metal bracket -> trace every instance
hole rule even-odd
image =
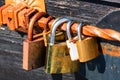
[[[30,7],[34,7],[33,8],[38,10],[40,12],[46,12],[46,9],[45,0],[5,0],[5,4],[9,4],[14,3],[12,4],[16,5],[20,3],[24,3]]]

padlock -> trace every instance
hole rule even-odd
[[[70,33],[70,28],[73,23],[73,21],[69,21],[67,24],[66,30],[68,38],[68,40],[66,41],[68,49],[69,49],[69,53],[72,61],[80,60],[79,59],[78,52],[76,42],[77,41],[73,39]]]
[[[79,56],[79,61],[82,62],[86,62],[91,60],[94,59],[99,56],[98,44],[97,43],[96,38],[90,37],[84,37],[84,39],[82,35],[81,32],[82,34],[82,29],[83,25],[81,22],[78,26],[77,30],[78,36],[78,41],[76,42],[78,50]]]
[[[50,40],[47,47],[47,52],[46,61],[45,72],[53,74],[57,73],[55,74],[64,73],[70,73],[79,71],[80,67],[79,61],[71,61],[71,60],[67,46],[65,40],[60,42],[55,41],[55,32],[58,26],[65,22],[69,21],[69,19],[65,18],[61,18],[61,19],[54,23],[54,26],[53,24],[51,33],[50,37]]]
[[[44,41],[43,37],[37,37],[37,38],[33,36],[33,26],[34,24],[37,20],[38,19],[42,16],[46,14],[44,13],[45,14],[41,13],[39,13],[39,12],[35,14],[31,19],[29,24],[28,33],[28,37],[23,43],[23,69],[28,70],[29,70],[41,67],[42,66],[44,66],[45,62],[46,47],[44,45]]]

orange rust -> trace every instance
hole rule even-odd
[[[15,30],[15,29],[14,16],[14,10],[13,12],[14,8],[15,7],[11,7],[8,11],[8,15],[7,20],[8,18],[7,23],[7,24],[10,30]]]
[[[3,19],[2,14],[2,10],[8,7],[10,5],[8,4],[9,5],[5,5],[1,7],[0,8],[0,27],[3,23]]]
[[[5,4],[9,4],[13,2],[15,0],[5,0]]]
[[[25,27],[25,13],[27,13],[27,9],[24,9],[18,13],[18,25],[24,29],[25,29],[26,25]]]
[[[52,21],[50,20],[54,19],[54,17],[51,16],[47,17],[48,18],[43,17],[38,21],[38,25],[46,30],[47,30],[49,21]]]
[[[28,6],[38,10],[40,12],[46,12],[46,9],[45,0],[5,0],[5,4],[11,4],[12,3],[14,5],[19,4],[19,3],[28,5]]]
[[[101,43],[102,48],[102,52],[103,54],[107,54],[111,56],[113,56],[120,57],[120,47],[118,46],[116,46],[111,44],[103,43],[105,44]]]
[[[26,23],[25,23],[27,28],[28,28],[30,20],[30,18],[38,11],[34,9],[30,10],[27,14],[26,12],[25,17]]]
[[[46,12],[45,0],[29,0],[28,4],[29,6],[34,8],[35,9],[36,9],[40,12]]]
[[[27,5],[21,5],[20,3],[20,7],[18,9],[14,10],[14,13],[15,25],[16,30],[18,27],[18,13],[22,10],[28,7],[25,6]]]
[[[49,21],[53,19],[55,17],[50,16],[46,18],[44,17],[43,17],[38,21],[39,24],[38,25],[44,29],[43,31],[44,43],[46,47],[47,45],[47,39],[46,32],[47,34],[49,27],[48,29],[48,25]],[[39,22],[40,21],[44,21],[42,19],[44,18],[46,20],[43,22]],[[36,36],[40,36],[38,35],[40,34],[36,35]],[[44,23],[44,24],[43,25],[43,23]]]
[[[114,30],[108,29],[104,29],[89,25],[85,25],[82,30],[82,33],[85,35],[89,36],[98,37],[110,40],[115,40],[120,41],[120,33]],[[73,25],[71,27],[72,32],[75,33],[76,33],[78,24],[80,23],[77,22],[73,23]],[[60,25],[60,29],[63,30],[67,31],[66,30],[66,24],[68,23],[62,23],[64,24]],[[51,20],[48,24],[49,28],[51,28],[52,24],[54,21],[55,20]],[[44,21],[44,20],[43,19],[43,21]],[[41,22],[42,22],[42,21],[41,20]],[[39,23],[38,22],[38,24],[39,24]]]
[[[25,15],[31,11],[32,10],[34,9],[31,8],[29,9],[24,9],[18,13],[18,20],[19,26],[23,28],[25,30],[27,26],[26,23]]]
[[[36,21],[40,18],[46,15],[47,14],[43,12],[39,12],[35,14],[30,21],[28,31],[28,40],[31,41],[33,40],[33,26]]]
[[[13,6],[8,6],[8,7],[2,10],[2,14],[3,24],[7,24],[8,16],[8,10]]]
[[[82,30],[82,33],[85,35],[89,36],[98,37],[110,40],[115,40],[120,41],[120,33],[114,30],[109,29],[105,29],[99,28],[95,26],[87,25],[85,25]],[[28,29],[29,24],[30,20],[37,11],[38,9],[39,12],[42,11],[44,12],[45,11],[45,7],[44,0],[29,0],[23,1],[25,0],[15,0],[15,2],[13,2],[13,6],[14,4],[16,7],[17,3],[19,3],[21,1],[21,4],[25,3],[28,7],[29,5],[29,8],[33,8],[33,10],[29,11],[31,12],[25,13],[25,20],[23,21],[26,21],[25,24],[22,22],[20,24],[22,28],[18,28],[22,31],[28,32],[24,30],[23,29],[24,26],[22,25],[26,25],[26,29]],[[102,45],[102,47],[103,53],[108,54],[112,56],[120,56],[120,49],[117,45],[117,47],[113,45],[108,45],[110,46],[104,45]],[[3,21],[3,24],[7,24],[6,23],[8,19],[7,11],[8,12],[10,12],[6,10],[9,10],[12,6],[9,6],[4,9],[0,11],[2,11],[1,13],[2,15],[0,23],[1,22]],[[38,20],[38,25],[41,27],[45,27],[46,23],[45,24],[46,18],[40,18],[42,19]],[[71,29],[74,34],[75,32],[76,34],[78,24],[80,23],[76,22],[71,26]],[[64,24],[60,25],[60,29],[63,30],[67,31],[66,30],[66,23],[62,23]],[[51,26],[54,21],[54,19],[53,19],[49,21],[48,26],[50,29],[51,27]],[[7,2],[5,3],[9,3],[13,1],[14,0],[6,0]],[[16,18],[17,20],[17,16],[16,14]],[[19,22],[23,20],[21,18],[21,20]],[[110,47],[111,49],[111,50],[109,49]],[[32,16],[30,15],[33,14]],[[36,8],[37,10],[35,10]],[[17,21],[16,19],[15,21]],[[32,22],[31,24],[33,24]],[[19,11],[18,12],[19,14]]]
[[[18,20],[16,20],[15,11],[19,10],[21,8],[22,4],[18,4],[15,8],[15,6],[13,6],[9,9],[8,10],[8,19],[7,17],[8,21],[7,19],[7,24],[10,30],[15,30],[17,28],[15,27],[18,22]]]

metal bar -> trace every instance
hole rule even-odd
[[[120,33],[114,30],[109,29],[105,29],[99,28],[95,26],[87,25],[85,25],[82,30],[82,33],[85,35],[94,37],[98,37],[103,38],[109,40],[113,40],[120,41]],[[71,25],[71,29],[73,33],[77,33],[77,27],[79,23],[77,21],[76,23],[73,23],[72,27]],[[66,31],[66,24],[68,23],[63,23],[60,27],[60,29]],[[38,22],[39,26],[43,26],[42,25],[41,23],[45,24],[43,23],[45,19],[40,19]],[[51,28],[52,26],[53,21],[54,23],[54,19],[52,20],[48,23],[48,27]]]

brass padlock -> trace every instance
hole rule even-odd
[[[69,49],[69,53],[72,61],[80,60],[79,59],[78,52],[76,42],[72,37],[70,32],[70,28],[73,23],[73,21],[69,21],[67,24],[66,31],[68,38],[68,40],[66,41],[68,49]]]
[[[61,42],[59,42],[55,41],[55,32],[58,26],[65,22],[69,21],[69,19],[63,18],[59,20],[53,23],[55,24],[52,26],[52,29],[50,37],[50,42],[48,44],[47,51],[46,64],[45,71],[48,73],[54,74],[55,72],[56,74],[63,73],[70,73],[79,71],[80,66],[79,61],[71,61],[71,60],[67,46],[65,40]]]
[[[78,31],[78,39],[80,39],[76,42],[78,50],[79,56],[79,61],[82,62],[86,62],[96,58],[98,55],[99,57],[98,45],[96,39],[92,37],[84,37],[84,40],[83,37],[81,34],[82,32],[81,33],[83,25],[81,22],[78,26],[77,33]]]
[[[43,13],[39,14],[41,13],[36,13],[32,18],[30,21],[29,27],[28,30],[28,37],[25,41],[24,39],[23,46],[23,69],[28,70],[29,70],[41,67],[42,66],[44,66],[45,62],[46,48],[44,45],[44,41],[43,36],[41,37],[42,36],[36,37],[34,37],[33,34],[33,26],[36,20],[40,18],[40,17],[44,15]]]

